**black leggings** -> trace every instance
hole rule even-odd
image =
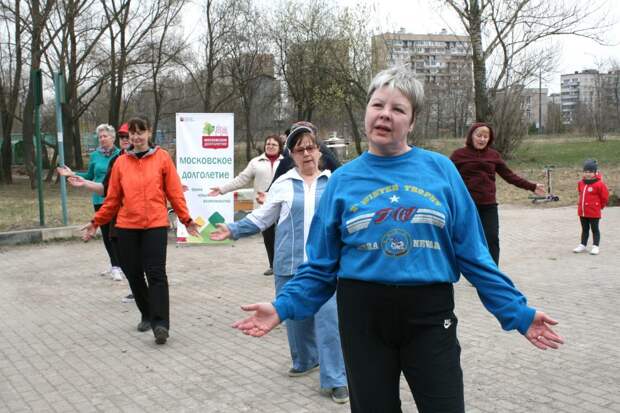
[[[141,313],[143,321],[150,321],[153,328],[159,325],[169,328],[169,292],[166,271],[167,228],[154,228],[143,230],[117,228],[121,267],[128,281],[137,306]],[[146,273],[147,284],[144,275]]]
[[[100,227],[104,244],[109,257],[110,261],[112,267],[120,267],[119,256],[117,245],[111,241],[110,234],[110,223],[101,226]],[[96,213],[102,206],[102,204],[98,204],[93,206]]]
[[[499,235],[499,226],[498,209],[497,204],[485,205],[476,205],[483,228],[489,251],[494,262],[499,265],[500,250]]]
[[[340,336],[350,393],[351,412],[386,413],[401,412],[399,389],[401,371],[406,378],[420,413],[464,413],[463,377],[460,362],[460,348],[456,331],[457,320],[454,314],[453,288],[451,284],[436,284],[420,286],[391,286],[339,278],[337,289],[337,298]]]
[[[581,236],[581,244],[585,246],[588,241],[590,228],[592,230],[593,238],[593,246],[599,246],[600,240],[599,222],[600,218],[594,218],[580,217],[580,221],[582,229]]]
[[[264,244],[267,252],[269,263],[269,268],[273,268],[274,253],[275,237],[275,224],[268,228],[263,231],[262,234],[264,240]]]

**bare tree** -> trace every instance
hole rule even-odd
[[[27,16],[30,16],[29,24],[30,44],[29,50],[30,66],[31,71],[40,69],[43,55],[49,45],[49,41],[45,43],[44,39],[45,25],[52,11],[55,4],[55,0],[48,0],[42,3],[38,0],[31,0],[27,2],[28,8]],[[29,175],[32,189],[35,186],[34,145],[33,135],[34,133],[34,85],[31,77],[29,82],[22,116],[23,122],[22,135],[23,133],[24,162],[27,174]]]
[[[22,67],[24,63],[22,52],[22,33],[20,0],[15,0],[12,9],[7,7],[3,4],[0,5],[0,22],[3,26],[0,30],[6,42],[0,45],[0,128],[2,139],[0,162],[0,183],[12,184],[12,148],[11,135],[13,124],[17,114],[19,98],[22,85]]]
[[[62,0],[57,3],[56,11],[47,27],[48,31],[55,30],[59,33],[58,41],[52,43],[45,57],[50,72],[61,70],[66,79],[65,92],[65,101],[62,105],[63,128],[64,134],[64,150],[66,154],[66,163],[79,169],[83,168],[80,120],[92,103],[100,93],[107,79],[107,68],[106,61],[101,55],[101,41],[108,28],[109,21],[99,19],[100,10],[97,0]]]
[[[230,51],[230,57],[226,62],[226,70],[230,75],[233,87],[239,101],[242,118],[243,129],[245,133],[245,143],[246,159],[251,159],[253,150],[256,146],[254,138],[255,134],[260,133],[265,125],[274,125],[270,122],[266,122],[265,117],[273,120],[276,116],[276,101],[279,97],[279,87],[274,75],[274,62],[273,55],[268,53],[269,49],[266,27],[267,23],[264,15],[249,1],[242,1],[240,5],[237,20],[231,33],[232,38],[235,39],[234,44]]]
[[[203,12],[201,22],[201,26],[204,30],[200,37],[198,51],[192,51],[179,58],[178,62],[187,72],[202,104],[202,111],[207,112],[215,111],[233,98],[234,92],[230,86],[229,76],[224,67],[224,62],[230,58],[231,48],[234,43],[234,27],[241,0],[223,0],[219,2],[212,0],[205,0],[203,4]]]
[[[335,24],[336,32],[335,37],[339,41],[331,43],[329,50],[332,61],[333,77],[342,90],[337,96],[346,110],[357,154],[362,154],[362,136],[364,132],[363,118],[367,99],[367,86],[372,76],[371,61],[371,45],[370,40],[373,34],[370,21],[373,10],[369,5],[359,4],[354,7],[342,9],[338,11]]]
[[[166,15],[169,8],[175,4],[177,0],[152,0],[140,2],[133,2],[129,0],[101,0],[105,16],[108,23],[109,43],[108,56],[109,72],[109,106],[108,123],[117,126],[121,123],[120,114],[121,114],[124,89],[127,84],[127,78],[135,75],[130,72],[135,65],[141,63],[140,58],[144,56],[141,48],[145,46],[146,40],[153,27],[158,26]]]
[[[168,86],[166,79],[170,69],[171,63],[174,63],[184,46],[183,42],[174,36],[173,27],[178,21],[179,14],[185,4],[185,0],[171,1],[164,14],[159,25],[152,28],[150,35],[150,41],[147,47],[150,71],[149,72],[152,89],[154,106],[153,123],[153,130],[157,132],[160,115],[165,98],[165,94]]]
[[[335,18],[333,6],[325,1],[309,2],[311,3],[290,0],[280,5],[272,17],[271,37],[274,41],[277,55],[276,60],[279,74],[285,81],[288,96],[292,101],[296,119],[312,120],[315,111],[320,104],[324,109],[330,105],[336,106],[337,96],[341,91],[333,76],[335,63],[333,54],[336,49],[342,52],[340,59],[347,59],[346,48],[336,34],[334,27]]]
[[[493,119],[494,111],[492,101],[497,90],[524,83],[542,68],[547,68],[552,64],[556,52],[553,47],[545,47],[544,41],[559,35],[575,35],[601,41],[600,34],[607,24],[600,18],[592,22],[601,9],[600,2],[553,2],[545,0],[445,0],[441,2],[457,13],[471,40],[473,52],[473,64],[475,103],[475,116],[477,121],[489,121]],[[498,141],[502,139],[502,135],[498,134]]]
[[[547,117],[545,123],[546,126],[545,133],[556,134],[561,133],[565,130],[562,118],[561,107],[560,103],[548,102],[547,107]]]

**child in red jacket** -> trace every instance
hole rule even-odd
[[[583,167],[583,179],[578,182],[579,199],[578,202],[578,213],[580,220],[582,229],[581,236],[581,244],[576,247],[573,252],[578,253],[586,251],[590,228],[591,228],[593,236],[593,245],[589,253],[595,255],[599,255],[599,244],[600,240],[599,223],[601,216],[601,211],[607,204],[609,194],[608,189],[602,180],[602,176],[597,171],[598,168],[596,160],[586,160]]]

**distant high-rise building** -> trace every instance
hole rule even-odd
[[[548,96],[549,102],[549,103],[556,104],[561,104],[561,94],[559,93],[553,93]]]
[[[598,104],[604,104],[605,101],[613,98],[614,92],[618,87],[618,78],[620,75],[620,71],[614,71],[607,73],[600,73],[598,70],[592,69],[561,75],[561,104],[562,120],[564,124],[571,124],[575,121],[577,113],[580,107],[591,110]]]
[[[397,33],[385,33],[372,37],[372,68],[373,74],[390,66],[407,65],[424,84],[426,96],[424,105],[427,109],[417,123],[419,136],[429,137],[442,135],[461,136],[465,133],[467,125],[472,120],[473,108],[473,84],[472,51],[469,37],[449,34],[444,29],[438,34],[411,34],[402,29]]]
[[[446,82],[446,78],[457,76],[462,79],[467,79],[471,83],[473,78],[472,71],[472,51],[469,37],[450,34],[444,29],[438,34],[409,34],[402,29],[397,33],[386,33],[374,36],[372,40],[372,65],[374,73],[391,66],[408,64],[417,75],[420,80],[440,84]]]

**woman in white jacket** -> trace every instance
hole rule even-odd
[[[282,157],[283,143],[278,135],[270,135],[265,140],[262,154],[250,160],[247,166],[237,177],[221,186],[210,188],[209,196],[217,196],[246,187],[253,181],[254,197],[253,205],[255,209],[259,207],[257,200],[257,196],[267,190],[272,182],[273,177]],[[263,238],[269,261],[269,267],[264,273],[264,275],[272,275],[275,232],[275,226],[271,226],[262,232]]]

